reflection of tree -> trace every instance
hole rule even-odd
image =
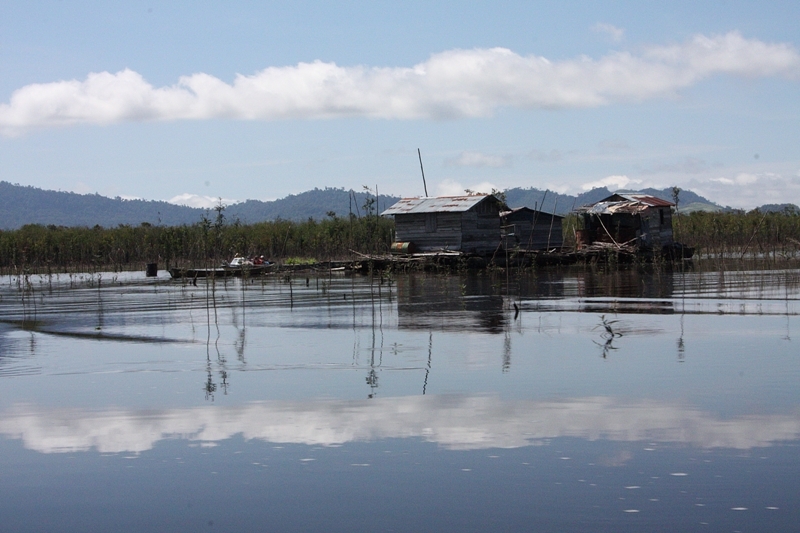
[[[371,399],[375,397],[378,386],[378,377],[377,370],[382,364],[383,338],[382,329],[381,332],[381,343],[380,348],[376,347],[376,333],[374,325],[374,312],[373,314],[372,343],[370,353],[370,369],[366,378],[366,382],[371,391],[367,397]],[[378,361],[376,365],[376,351],[378,351]]]
[[[596,345],[601,346],[602,350],[602,358],[605,359],[607,358],[608,354],[611,350],[617,350],[618,348],[613,345],[614,337],[608,337],[603,335],[606,340],[603,344],[593,341]]]
[[[600,335],[604,339],[604,343],[600,343],[593,341],[596,345],[601,346],[602,350],[602,357],[606,359],[610,351],[618,349],[613,344],[614,339],[618,337],[622,337],[622,333],[614,329],[614,325],[620,321],[616,320],[607,320],[604,314],[600,316],[601,321],[593,330],[601,328],[604,330]]]
[[[205,399],[208,400],[214,401],[214,393],[217,389],[217,385],[213,382],[211,362],[209,353],[207,359],[207,363],[206,367],[207,371],[207,379],[204,385],[205,395]]]
[[[245,291],[246,285],[244,277],[240,280],[241,288],[241,328],[238,323],[239,322],[236,311],[236,307],[232,308],[233,325],[236,330],[237,328],[238,335],[234,345],[239,361],[245,364],[244,353],[246,342],[246,308]]]
[[[209,299],[209,290],[207,286],[206,293],[207,327],[206,354],[207,352],[206,369],[207,378],[203,386],[206,400],[214,401],[214,394],[221,385],[224,394],[227,395],[229,387],[225,356],[219,351],[219,342],[221,335],[216,307],[216,299],[213,295],[215,288],[211,290],[212,295]],[[220,386],[215,382],[213,376],[213,367],[210,353],[212,344],[211,339],[211,308],[213,307],[214,324],[216,331],[216,337],[213,343],[214,348],[216,352],[216,361],[221,381]],[[244,324],[240,330],[241,348],[240,352],[239,343],[237,340],[236,346],[237,352],[243,361],[244,333]],[[233,321],[234,326],[238,331],[236,316],[234,312]]]
[[[425,395],[428,382],[429,374],[431,369],[432,353],[432,330],[429,334],[428,358],[423,387],[422,394]]]
[[[505,333],[504,343],[503,358],[502,371],[505,372],[509,371],[511,363],[511,343],[510,328],[506,328]]]

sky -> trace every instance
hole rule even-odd
[[[404,196],[424,195],[418,148],[430,196],[528,186],[573,194],[599,186],[630,189],[679,186],[731,207],[750,208],[767,203],[800,202],[800,2],[679,2],[462,2],[408,1],[180,2],[28,1],[4,0],[0,20],[0,180],[48,189],[209,206],[219,201],[270,200],[316,188],[339,187]]]

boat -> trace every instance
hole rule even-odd
[[[273,268],[275,264],[264,260],[262,256],[253,260],[245,258],[241,256],[236,256],[229,262],[225,262],[218,268],[170,268],[169,272],[172,278],[181,278],[234,277],[250,277],[263,275]]]

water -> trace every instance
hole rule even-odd
[[[0,529],[10,531],[490,531],[795,531],[800,523],[800,387],[800,359],[797,352],[800,270],[732,272],[603,272],[566,270],[516,276],[489,273],[396,275],[392,278],[301,274],[193,285],[137,273],[0,279]]]

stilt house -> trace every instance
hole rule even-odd
[[[563,245],[562,223],[564,218],[558,215],[547,213],[524,207],[519,207],[501,213],[501,222],[506,248],[534,251],[543,250],[560,249]]]
[[[470,254],[485,255],[493,253],[501,243],[500,212],[507,209],[504,203],[492,195],[479,194],[471,195],[444,197],[404,198],[382,213],[383,216],[395,216],[395,248],[401,247],[410,252],[455,251]]]
[[[598,242],[632,246],[642,249],[660,250],[673,245],[672,212],[673,203],[650,195],[635,193],[619,193],[610,196],[596,203],[578,208],[576,212],[578,216],[578,229],[576,233],[578,249]]]

